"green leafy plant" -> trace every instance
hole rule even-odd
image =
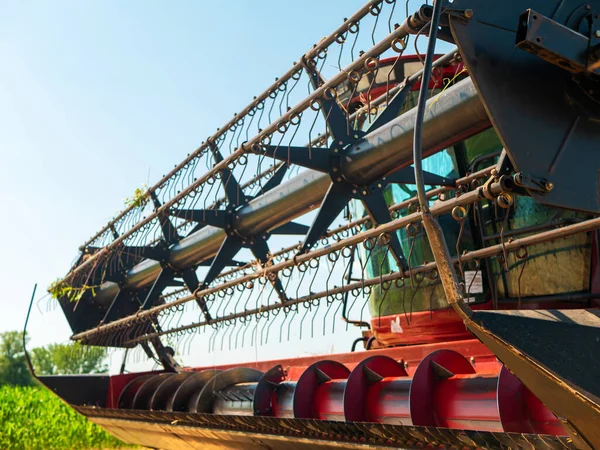
[[[127,207],[140,208],[145,206],[149,198],[149,194],[147,186],[145,184],[140,188],[136,188],[132,197],[127,197],[124,202]]]
[[[5,449],[103,449],[125,447],[123,443],[80,415],[48,390],[41,387],[17,387],[5,385],[0,387],[0,448]]]
[[[94,296],[95,294],[95,289],[99,287],[98,285],[93,286],[85,285],[78,287],[73,287],[67,282],[63,280],[58,279],[48,287],[48,291],[53,298],[58,300],[65,297],[69,299],[70,301],[75,302],[79,301],[87,290],[90,290]]]

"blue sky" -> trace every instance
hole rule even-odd
[[[144,183],[152,184],[266,87],[321,38],[333,30],[363,4],[365,0],[245,1],[211,2],[189,1],[31,1],[23,0],[18,2],[0,1],[0,186],[4,195],[0,235],[2,239],[0,269],[1,295],[0,331],[22,328],[32,287],[37,281],[39,298],[52,280],[65,274],[82,243],[123,207],[123,200]],[[40,302],[30,328],[34,346],[67,339],[70,333],[60,312],[46,313],[46,302]]]

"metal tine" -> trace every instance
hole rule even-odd
[[[297,317],[299,313],[299,309],[298,305],[294,305],[294,307],[292,307],[292,312],[294,313],[290,318],[290,322],[289,320],[288,327],[287,339],[288,343],[290,341],[290,337],[291,327],[294,319],[297,318]]]
[[[318,298],[313,301],[317,303],[312,303],[313,309],[313,316],[311,320],[310,327],[311,325],[311,338],[314,338],[314,324],[316,320],[316,318],[320,309],[320,299]]]
[[[307,316],[308,313],[311,308],[311,303],[309,302],[303,302],[302,305],[305,309],[304,313],[300,321],[299,332],[299,339],[302,340],[303,334],[303,329],[304,321]]]
[[[283,334],[283,330],[286,320],[287,322],[289,311],[289,309],[284,308],[283,311],[284,314],[282,320],[281,318],[281,323],[279,327],[279,343],[283,342],[282,341]]]
[[[213,349],[213,343],[216,335],[218,331],[218,325],[213,325],[213,331],[210,336],[208,342],[208,349],[209,353],[212,353]]]
[[[267,321],[267,325],[268,323],[266,334],[267,332],[266,339],[267,340],[268,340],[270,335],[270,332],[271,328],[277,320],[283,320],[278,318],[281,311],[280,309],[276,309],[278,310],[269,311],[269,316],[267,317],[271,318]]]
[[[342,307],[344,299],[342,295],[342,299],[340,299],[339,303],[333,315],[332,316],[332,323],[331,334],[333,334],[335,333],[335,329],[336,319],[337,318],[340,311],[341,306]]]
[[[183,353],[185,356],[189,356],[191,353],[191,346],[193,341],[196,336],[196,334],[195,330],[191,329],[191,332],[187,332],[187,336],[185,338],[185,342],[183,348],[184,348]]]
[[[326,302],[327,308],[325,313],[323,316],[323,321],[322,334],[323,336],[327,334],[326,332],[327,326],[327,318],[332,309],[333,301],[334,303],[334,298],[331,299],[331,301],[329,296],[326,297]]]
[[[227,324],[223,327],[222,326],[220,351],[223,351],[225,347],[225,340],[227,336],[227,334],[231,329],[232,327]]]
[[[267,332],[265,336],[265,331],[270,321],[271,323],[270,316],[270,312],[266,312],[266,316],[261,316],[261,318],[264,318],[262,328],[261,326],[260,338],[260,342],[261,346],[267,344],[268,338],[268,334]]]
[[[238,341],[240,333],[246,326],[247,318],[242,321],[241,318],[239,322],[241,324],[236,327],[237,328],[236,335],[235,333],[234,349],[238,349]]]
[[[364,322],[365,308],[367,307],[368,303],[368,296],[367,296],[365,297],[364,298],[363,305],[360,311],[359,320],[360,323]]]
[[[234,325],[237,323],[235,322],[232,323],[227,326],[227,330],[229,333],[228,344],[228,348],[230,352],[232,349],[232,336],[234,331],[236,327]]]
[[[249,330],[252,330],[252,326],[251,326],[253,322],[252,317],[249,317],[247,321],[245,323],[244,331],[242,335],[242,339],[241,346],[243,348],[245,348],[246,344],[246,339],[247,341],[246,335]]]
[[[320,258],[316,258],[312,260],[311,259],[311,263],[313,261],[317,262],[315,267],[310,267],[311,271],[314,273],[314,274],[308,288],[308,292],[309,296],[313,292],[312,288],[317,276],[319,273],[318,271],[320,263]],[[310,266],[310,262],[309,265]]]

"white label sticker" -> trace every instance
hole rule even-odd
[[[397,334],[403,333],[403,330],[400,324],[400,317],[397,316],[395,320],[391,321],[390,325],[391,329],[391,332]]]
[[[483,287],[482,276],[481,271],[465,271],[464,276],[465,274],[465,289],[468,294],[475,294],[484,292]]]

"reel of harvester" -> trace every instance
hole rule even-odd
[[[137,349],[164,366],[160,371],[89,377],[41,377],[42,382],[86,416],[126,442],[161,448],[436,448],[567,448],[600,449],[600,274],[599,270],[600,154],[594,153],[600,139],[600,2],[458,0],[424,5],[393,28],[397,10],[394,0],[372,0],[299,59],[294,66],[156,184],[134,198],[130,206],[80,248],[79,258],[66,277],[52,288],[73,331],[72,339],[85,345]],[[183,367],[164,337],[190,348],[194,339],[209,347],[262,346],[272,335],[282,336],[328,328],[337,316],[363,330],[349,353],[198,368]],[[410,36],[430,36],[426,58],[404,54]],[[437,38],[458,46],[446,55],[434,54]],[[274,249],[288,235],[303,235],[303,242]],[[308,97],[295,88],[298,84],[311,87]],[[309,225],[301,216],[317,209]],[[356,52],[365,37],[370,50]],[[353,351],[362,340],[367,353]]]

